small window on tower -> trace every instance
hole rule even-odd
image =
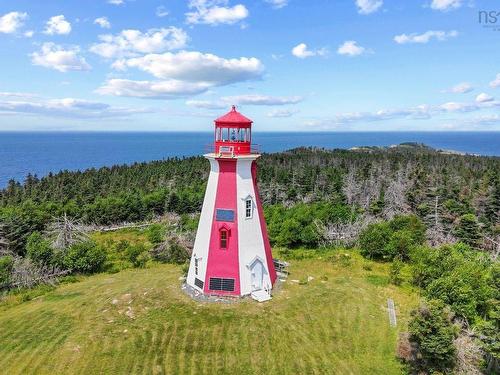
[[[253,207],[252,200],[251,198],[247,198],[245,201],[245,217],[248,218],[252,218],[253,211]]]
[[[220,232],[220,248],[224,250],[228,249],[227,248],[228,240],[228,231],[224,229],[223,228]]]

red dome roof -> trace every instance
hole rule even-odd
[[[215,122],[217,124],[222,124],[226,123],[231,124],[251,124],[253,121],[243,115],[237,111],[236,112],[236,108],[233,104],[231,111],[224,115],[216,119]]]

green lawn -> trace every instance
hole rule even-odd
[[[394,355],[398,330],[403,329],[409,309],[417,303],[417,296],[404,289],[387,285],[387,265],[374,263],[369,271],[361,266],[367,262],[355,254],[353,265],[345,267],[323,259],[292,260],[289,279],[270,302],[261,305],[249,300],[233,304],[208,304],[194,302],[180,291],[181,267],[168,265],[154,265],[146,269],[128,269],[115,274],[101,274],[85,278],[73,284],[64,284],[30,301],[17,303],[8,300],[0,304],[0,374],[10,374],[271,374],[401,374],[401,368]],[[398,316],[398,329],[389,327],[386,305],[388,296],[395,300]],[[302,286],[309,275],[315,278]]]

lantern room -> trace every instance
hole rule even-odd
[[[252,121],[237,111],[235,106],[233,104],[231,111],[215,120],[215,153],[221,157],[233,157],[239,155],[251,154],[251,129]]]

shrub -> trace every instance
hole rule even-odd
[[[2,256],[4,257],[0,257],[0,286],[7,284],[10,282],[11,275],[14,263],[13,257],[9,256]]]
[[[380,223],[370,224],[360,235],[359,241],[362,255],[372,259],[390,259],[393,255],[386,252],[386,247],[389,242],[392,233],[389,225],[385,221]]]
[[[160,243],[164,240],[165,234],[165,229],[163,225],[159,224],[154,224],[150,226],[149,226],[147,230],[146,231],[146,235],[148,239],[151,243],[155,245]]]
[[[393,261],[390,267],[390,271],[389,278],[391,283],[395,285],[401,285],[401,284],[403,280],[401,274],[402,269],[404,266],[404,264],[399,257],[396,257]]]
[[[76,272],[91,273],[100,271],[105,262],[107,257],[105,251],[94,242],[92,241],[87,241],[72,245],[68,250],[64,258],[64,265],[69,269]]]
[[[451,321],[452,316],[448,309],[444,307],[443,303],[439,301],[431,301],[422,305],[411,313],[411,318],[409,324],[409,341],[414,347],[418,354],[411,364],[412,368],[417,371],[424,371],[427,373],[431,373],[435,371],[448,372],[454,365],[456,352],[453,342],[456,334],[456,330]]]
[[[39,232],[33,232],[28,238],[26,247],[27,255],[33,262],[41,266],[46,265],[52,264],[54,261],[54,251],[49,241],[43,238]]]
[[[408,259],[410,250],[415,246],[423,243],[425,239],[425,226],[415,215],[408,215],[406,216],[398,216],[388,222],[382,222],[371,224],[360,233],[359,241],[362,253],[366,257],[371,259],[386,260],[390,260],[397,256],[404,260]]]
[[[130,262],[131,262],[133,266],[137,268],[141,268],[145,266],[145,265],[149,259],[148,253],[144,245],[140,244],[137,245],[135,245],[129,246],[126,250],[127,257]]]

